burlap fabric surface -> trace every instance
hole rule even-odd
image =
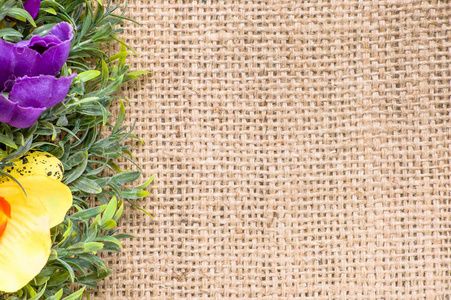
[[[134,152],[147,177],[156,174],[150,197],[138,202],[155,216],[155,222],[136,209],[127,208],[121,229],[139,237],[125,242],[123,253],[109,257],[106,262],[117,271],[104,282],[94,299],[451,299],[451,92],[451,4],[447,1],[373,1],[219,0],[215,1],[131,0],[127,15],[144,25],[126,24],[125,39],[139,55],[131,57],[132,70],[151,70],[153,74],[129,86],[125,93],[132,103],[127,105],[130,125],[137,118],[135,133],[143,138],[145,145],[135,145]]]

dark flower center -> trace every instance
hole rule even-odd
[[[36,44],[31,47],[29,48],[32,49],[40,53],[41,54],[43,54],[47,49],[48,51],[48,47],[43,46],[38,44]]]

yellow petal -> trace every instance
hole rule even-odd
[[[59,181],[45,176],[28,176],[26,177],[22,177],[16,178],[24,188],[28,196],[35,197],[41,201],[48,210],[50,217],[50,227],[54,227],[63,221],[66,214],[72,205],[73,200],[71,191],[68,187]],[[11,181],[9,181],[0,185],[0,189],[3,186],[18,186],[17,184]]]
[[[5,229],[9,219],[11,218],[11,208],[9,202],[7,202],[4,198],[0,196],[0,237],[1,237]]]
[[[46,209],[38,199],[29,196],[26,198],[21,189],[17,186],[4,186],[3,183],[0,187],[0,195],[11,205],[11,218],[9,219],[5,230],[0,238],[0,291],[9,292],[15,292],[24,286],[38,274],[45,265],[50,254],[51,244],[49,225],[49,216]]]

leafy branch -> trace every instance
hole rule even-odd
[[[130,50],[118,37],[122,31],[120,27],[124,21],[132,21],[124,16],[125,9],[121,14],[114,14],[120,5],[111,5],[111,0],[105,5],[95,0],[42,0],[38,17],[34,21],[24,9],[22,1],[0,0],[0,38],[10,42],[18,42],[34,35],[45,35],[57,22],[68,22],[75,27],[69,58],[60,76],[78,73],[64,102],[48,109],[34,126],[26,129],[13,128],[5,124],[0,124],[0,170],[11,165],[10,161],[22,155],[32,148],[50,152],[61,160],[65,169],[63,182],[70,187],[74,198],[73,214],[67,215],[63,222],[51,230],[53,244],[52,253],[47,264],[38,276],[24,288],[13,294],[0,294],[0,298],[9,300],[28,299],[68,300],[81,298],[88,288],[96,288],[98,281],[111,274],[112,270],[106,266],[98,255],[100,251],[117,252],[122,250],[121,240],[133,236],[117,232],[116,228],[124,209],[124,201],[146,212],[132,201],[149,195],[146,189],[152,181],[153,177],[134,189],[127,187],[141,177],[141,170],[134,160],[129,141],[143,142],[132,133],[133,127],[124,126],[125,114],[124,100],[115,94],[123,84],[149,72],[141,71],[130,72],[126,60]],[[109,42],[120,43],[120,53],[110,56],[104,50]],[[117,163],[118,159],[125,159],[134,165],[138,171],[121,170]],[[112,125],[110,106],[115,101],[121,103],[116,121]],[[78,290],[73,292],[78,285]]]

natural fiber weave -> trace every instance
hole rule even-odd
[[[181,1],[171,0],[131,0],[128,15],[144,25],[127,24],[125,39],[139,55],[131,57],[133,70],[151,70],[153,75],[129,86],[125,93],[132,103],[128,107],[130,124],[137,118],[135,133],[143,138],[145,145],[135,145],[134,152],[147,177],[157,175],[149,197],[140,203],[155,216],[155,222],[136,209],[128,208],[120,228],[139,237],[125,242],[123,253],[111,256],[106,262],[117,271],[104,282],[94,299],[451,299],[451,285],[451,5],[450,1],[250,0]]]

